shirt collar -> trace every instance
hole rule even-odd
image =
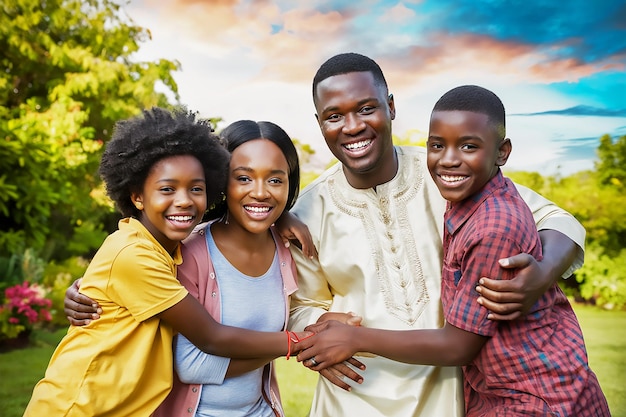
[[[447,230],[451,235],[455,234],[458,230],[471,216],[484,201],[497,190],[505,186],[506,182],[504,176],[499,168],[497,174],[491,180],[490,179],[480,191],[462,201],[454,203],[448,201],[445,217],[445,226]]]

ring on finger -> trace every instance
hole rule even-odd
[[[310,357],[310,362],[311,362],[313,366],[317,366],[318,364],[318,363],[313,356],[311,359]]]

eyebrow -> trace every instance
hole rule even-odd
[[[361,100],[357,102],[357,106],[359,107],[369,102],[375,101],[378,105],[380,101],[379,101],[377,97],[369,97]],[[328,112],[330,112],[335,111],[339,109],[339,106],[330,106],[325,108],[324,108],[321,113],[324,114]]]
[[[237,171],[254,172],[254,171],[255,170],[250,167],[243,166],[239,166],[232,169],[233,172]],[[275,175],[278,174],[282,174],[287,175],[289,174],[285,171],[281,169],[275,169],[270,171],[270,173]]]

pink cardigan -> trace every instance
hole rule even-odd
[[[197,227],[181,246],[183,262],[178,268],[178,279],[185,286],[189,293],[198,299],[216,321],[221,321],[220,312],[220,294],[213,264],[210,258],[206,242],[205,230],[211,223],[203,223]],[[165,400],[154,413],[153,417],[183,417],[194,416],[199,402],[202,384],[184,384],[179,380],[174,370],[174,382],[172,390]],[[281,275],[283,280],[283,290],[286,302],[285,321],[285,330],[289,314],[289,297],[297,288],[295,263],[292,258],[289,249],[285,248],[273,226],[272,233],[277,244]],[[272,362],[264,367],[263,380],[263,394],[277,416],[284,417],[276,378]]]

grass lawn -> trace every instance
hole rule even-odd
[[[591,366],[598,376],[600,383],[607,398],[613,417],[626,417],[626,346],[626,311],[612,312],[576,305],[575,309],[584,332]],[[64,329],[53,333],[45,332],[36,332],[34,336],[34,347],[0,354],[0,408],[4,417],[21,417],[28,401],[34,384],[42,377],[55,345],[65,333]],[[308,411],[317,377],[294,360],[286,361],[280,358],[277,362],[279,380],[284,407],[288,417],[305,417]]]

